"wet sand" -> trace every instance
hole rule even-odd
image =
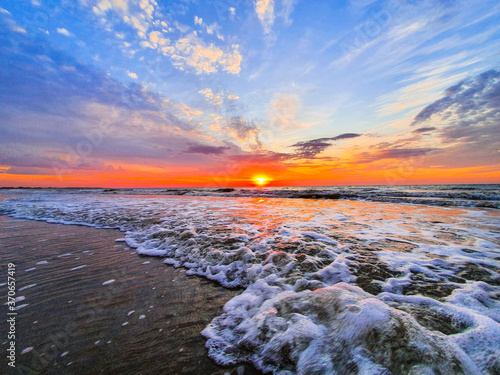
[[[207,355],[204,338],[200,333],[212,318],[220,314],[225,303],[241,291],[226,289],[204,278],[185,275],[184,271],[165,265],[160,258],[140,257],[123,242],[114,242],[124,234],[118,231],[71,225],[48,224],[43,222],[27,221],[0,216],[0,257],[3,268],[0,293],[4,318],[6,316],[7,286],[2,284],[7,281],[6,263],[16,263],[16,297],[24,296],[24,300],[17,302],[17,306],[26,305],[17,311],[16,324],[16,369],[8,368],[4,354],[0,366],[0,373],[5,374],[234,374],[257,374],[249,365],[226,369],[216,365]],[[2,353],[7,351],[7,337],[1,337]],[[0,321],[1,332],[7,332],[6,318]]]

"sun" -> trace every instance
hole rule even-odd
[[[263,185],[267,180],[266,178],[259,177],[261,178],[257,178],[255,179],[259,185]]]
[[[254,182],[259,186],[263,186],[270,182],[270,179],[266,177],[262,176],[259,176],[254,178]]]

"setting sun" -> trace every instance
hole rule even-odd
[[[258,177],[254,178],[254,179],[257,184],[257,185],[262,186],[268,183],[269,181],[269,179],[265,177]]]

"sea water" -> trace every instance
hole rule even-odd
[[[103,228],[117,228],[124,232],[124,240],[140,254],[162,257],[165,263],[186,268],[188,273],[204,276],[226,287],[242,287],[244,291],[225,305],[223,313],[212,321],[203,331],[211,357],[221,365],[251,362],[264,372],[311,374],[416,374],[495,373],[500,370],[500,218],[498,185],[468,186],[315,188],[244,189],[108,190],[24,190],[21,195],[0,202],[1,212],[17,217],[58,223],[88,225]]]

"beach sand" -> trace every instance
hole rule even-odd
[[[16,297],[24,297],[16,306],[27,305],[17,311],[16,324],[16,370],[7,367],[4,354],[1,363],[0,374],[192,374],[257,373],[252,367],[221,368],[207,356],[204,337],[199,333],[213,318],[221,313],[224,304],[241,291],[226,289],[202,277],[186,276],[184,271],[164,264],[160,258],[140,257],[123,242],[114,242],[124,234],[115,230],[20,220],[0,215],[1,262],[3,266],[10,262],[16,265]],[[0,290],[2,305],[6,311],[7,289],[4,284]],[[6,319],[0,319],[1,332],[7,332]],[[2,353],[7,351],[7,338],[2,337]],[[6,272],[2,272],[4,279],[0,284],[7,282]]]

